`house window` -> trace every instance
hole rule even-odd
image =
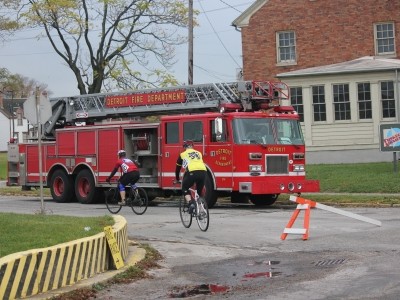
[[[17,126],[23,126],[23,114],[21,109],[19,108],[18,108],[16,113],[17,119]]]
[[[326,121],[326,113],[325,94],[325,90],[323,85],[319,86],[314,86],[312,87],[313,107],[313,111],[314,121]]]
[[[382,55],[395,54],[395,44],[394,35],[395,37],[394,28],[394,24],[392,23],[382,23],[378,24],[375,24],[375,43],[376,55]]]
[[[292,31],[288,31],[284,32],[278,32],[277,35],[277,59],[278,63],[291,63],[296,62],[296,54],[295,33]]]
[[[358,103],[359,119],[372,119],[372,105],[371,96],[370,83],[358,83],[357,88],[358,86]]]
[[[350,120],[351,118],[350,107],[349,86],[348,84],[337,84],[333,85],[333,92],[334,112],[335,120]]]
[[[394,92],[394,85],[393,81],[384,81],[380,83],[381,94],[382,110],[382,114],[383,118],[392,118],[396,117],[395,105]]]
[[[292,87],[294,88],[290,88],[290,94],[291,104],[294,108],[297,113],[298,113],[300,118],[300,122],[304,122],[304,112],[303,101],[302,88],[300,87]]]

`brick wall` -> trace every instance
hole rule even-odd
[[[332,64],[350,60],[365,56],[374,56],[375,52],[374,45],[374,23],[381,22],[395,22],[395,36],[397,58],[400,58],[400,0],[270,0],[250,18],[249,26],[242,28],[243,70],[245,80],[265,80],[274,78],[275,74],[316,66]],[[294,30],[296,35],[296,42],[297,64],[289,66],[277,66],[276,51],[276,31]]]

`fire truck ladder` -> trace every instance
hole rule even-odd
[[[164,88],[148,89],[110,93],[80,95],[78,96],[54,98],[50,99],[53,111],[52,117],[46,122],[44,133],[47,135],[51,133],[57,123],[62,124],[78,122],[92,122],[99,121],[110,118],[124,118],[153,115],[165,114],[169,112],[180,113],[187,113],[203,111],[218,110],[224,104],[237,104],[243,108],[246,101],[249,102],[251,98],[255,93],[254,88],[259,82],[243,81],[238,82],[202,84],[195,85]],[[185,98],[182,102],[174,103],[162,103],[158,102],[154,104],[144,103],[139,104],[135,103],[122,106],[113,106],[107,105],[107,99],[114,98],[139,97],[145,95],[156,95],[173,92],[184,92]],[[270,83],[266,82],[269,87],[274,87]]]

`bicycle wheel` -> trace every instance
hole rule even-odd
[[[207,230],[209,226],[209,212],[207,204],[204,199],[205,198],[199,198],[197,202],[197,205],[196,218],[199,228],[203,231],[207,231]]]
[[[121,210],[122,206],[121,207],[118,203],[120,200],[120,194],[118,189],[116,188],[110,188],[107,192],[106,190],[105,199],[106,206],[110,213],[115,214],[116,214]]]
[[[192,216],[193,215],[189,214],[189,209],[187,204],[184,198],[184,196],[181,196],[179,203],[179,210],[180,216],[182,223],[185,228],[189,228],[191,226],[192,222]]]
[[[147,209],[148,205],[148,197],[146,192],[143,188],[137,187],[135,191],[131,189],[130,194],[131,199],[129,203],[134,213],[138,215],[141,215],[145,213]]]

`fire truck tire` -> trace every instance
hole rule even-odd
[[[73,183],[72,178],[68,176],[66,172],[62,170],[56,170],[51,177],[50,186],[50,190],[52,197],[56,202],[60,203],[64,203],[73,201],[74,199]]]
[[[91,204],[96,202],[96,194],[97,189],[95,187],[95,182],[92,174],[89,170],[85,169],[79,172],[75,180],[75,193],[78,201],[83,204]]]
[[[273,205],[277,199],[279,195],[280,194],[268,194],[264,195],[250,195],[249,198],[252,203],[257,206],[266,206]]]
[[[214,188],[209,174],[206,176],[205,185],[206,192],[205,195],[205,199],[209,208],[211,208],[216,204],[218,197],[217,193]]]

